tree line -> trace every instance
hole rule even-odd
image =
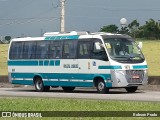
[[[124,27],[121,27],[119,30],[118,26],[117,26],[114,24],[109,25],[105,26],[103,26],[100,30],[100,32],[109,32],[114,33],[127,34],[133,37],[133,38],[137,38],[152,39],[156,39],[156,40],[160,39],[160,21],[156,21],[153,19],[149,19],[149,20],[145,22],[145,24],[141,26],[140,23],[136,20],[134,20],[130,23]]]

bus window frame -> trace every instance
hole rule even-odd
[[[91,51],[92,47],[91,44],[91,40],[89,39],[82,39],[78,41],[78,43],[77,50],[78,48],[77,53],[77,59],[91,59]],[[89,52],[89,57],[84,56],[83,58],[80,54],[80,44],[82,43],[89,43],[90,45],[88,52]]]
[[[78,54],[77,56],[78,52],[78,40],[63,40],[63,41],[62,45],[63,43],[62,48],[62,59],[77,59]],[[68,58],[64,57],[64,46],[66,41],[66,43],[69,42],[73,42],[74,45],[75,43],[75,57],[71,58],[70,57]]]

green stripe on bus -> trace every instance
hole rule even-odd
[[[75,36],[53,36],[45,37],[45,40],[60,40],[67,39],[72,40],[76,40],[80,37],[77,35],[73,35]]]
[[[98,69],[122,69],[122,67],[120,66],[99,66]]]
[[[133,69],[144,69],[149,67],[146,65],[133,65]]]
[[[39,60],[29,61],[23,60],[25,61],[21,60],[17,61],[12,60],[14,61],[8,61],[8,66],[60,66],[60,60]]]

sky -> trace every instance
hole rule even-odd
[[[106,25],[114,24],[120,27],[120,18],[126,18],[129,23],[136,19],[141,25],[145,24],[145,21],[147,21],[151,18],[156,21],[160,20],[160,0],[66,0],[65,7],[65,31],[88,31],[95,32],[101,30],[99,29]],[[60,0],[0,0],[0,36],[5,36],[9,35],[13,37],[30,36],[30,37],[37,36],[42,36],[46,32],[53,32],[60,31]]]

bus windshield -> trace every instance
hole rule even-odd
[[[130,38],[106,38],[104,39],[105,47],[106,47],[109,54],[111,58],[112,59],[119,62],[124,63],[139,63],[143,62],[145,58],[144,57],[140,49],[134,41]]]

